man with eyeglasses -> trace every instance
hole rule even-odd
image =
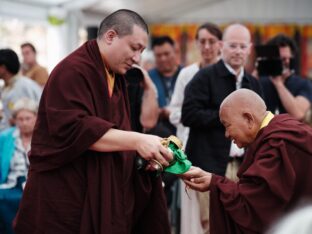
[[[259,82],[245,71],[244,67],[252,45],[250,41],[251,38],[249,30],[244,26],[240,24],[232,24],[227,27],[224,32],[221,44],[221,60],[215,64],[202,69],[198,72],[186,87],[184,102],[182,108],[182,123],[190,128],[189,138],[186,147],[186,152],[194,166],[198,166],[209,172],[224,176],[229,161],[236,162],[238,157],[242,156],[243,150],[239,149],[231,139],[226,139],[225,134],[225,130],[220,121],[218,116],[220,105],[227,95],[240,88],[245,88],[250,89],[261,95],[262,94]],[[228,165],[232,168],[232,163]],[[235,176],[237,172],[232,172]],[[233,164],[238,166],[238,163]]]
[[[282,58],[283,65],[283,72],[280,76],[272,77],[260,77],[260,82],[263,88],[264,98],[267,106],[270,111],[276,114],[288,113],[298,120],[303,120],[305,116],[309,110],[311,106],[312,98],[312,86],[310,81],[303,79],[297,75],[295,73],[291,65],[291,60],[294,60],[296,55],[296,46],[294,41],[290,38],[282,34],[279,34],[268,41],[266,45],[273,45],[278,46],[281,60]]]

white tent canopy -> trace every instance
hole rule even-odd
[[[143,0],[48,0],[1,0],[0,9],[0,15],[10,17],[17,17],[26,20],[30,20],[45,21],[50,12],[57,7],[60,14],[69,14],[74,11],[79,11],[79,17],[82,24],[89,25],[97,25],[100,20],[108,14],[115,10],[122,8],[127,8],[139,12],[149,23],[170,22],[181,22],[186,23],[203,22],[208,20],[220,23],[235,21],[244,21],[261,23],[272,22],[311,23],[312,23],[312,0],[169,0]]]
[[[0,25],[2,20],[12,21],[11,19],[18,20],[25,23],[35,25],[43,25],[47,31],[45,41],[41,38],[36,38],[37,44],[45,44],[46,54],[42,60],[51,70],[58,61],[79,45],[79,29],[91,26],[98,26],[101,20],[110,13],[118,9],[125,8],[136,11],[141,14],[148,23],[198,23],[210,21],[216,23],[242,22],[249,23],[283,23],[312,24],[312,0],[155,0],[65,0],[0,0]],[[65,23],[58,26],[52,26],[48,20],[49,15],[59,19],[63,19]],[[13,46],[7,42],[1,44],[0,39],[0,46]],[[15,40],[14,49],[18,51],[18,42]],[[29,40],[26,36],[23,40]]]

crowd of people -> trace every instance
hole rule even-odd
[[[291,65],[297,54],[297,46],[290,37],[280,34],[269,39],[265,44],[277,47],[283,68],[281,74],[264,76],[255,71],[248,73],[245,66],[253,47],[251,34],[247,27],[238,23],[230,24],[223,30],[214,23],[207,22],[199,26],[196,32],[195,41],[199,54],[199,60],[189,65],[180,64],[177,52],[177,43],[167,35],[151,38],[151,50],[154,56],[154,65],[146,67],[139,57],[148,45],[149,37],[148,27],[143,18],[135,12],[123,9],[112,13],[104,19],[99,26],[97,38],[88,41],[61,61],[50,73],[36,61],[36,47],[28,42],[21,44],[22,64],[13,49],[0,49],[0,78],[5,82],[0,91],[0,234],[65,233],[207,234],[246,233],[277,233],[278,226],[273,226],[279,219],[299,207],[312,202],[312,186],[308,179],[312,169],[312,129],[307,120],[311,112],[312,94],[312,82],[298,75]],[[164,172],[159,176],[159,168],[169,166],[174,156],[162,143],[162,139],[175,134],[183,144],[183,148],[193,165],[189,171],[179,176]]]

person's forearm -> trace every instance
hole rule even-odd
[[[129,151],[136,150],[138,142],[139,142],[141,137],[142,137],[142,134],[134,132],[126,131],[115,129],[113,129],[113,128],[108,131],[96,142],[88,148],[95,151],[104,152],[126,151]]]
[[[306,111],[299,105],[296,99],[290,92],[286,87],[284,84],[280,84],[276,86],[277,91],[282,104],[287,112],[287,113],[300,120],[303,119]]]
[[[142,98],[141,113],[140,117],[140,121],[143,127],[147,129],[153,128],[156,124],[158,119],[159,109],[156,94],[156,92],[151,88],[152,89],[145,90]]]

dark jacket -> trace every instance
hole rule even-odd
[[[236,90],[236,77],[228,71],[223,61],[221,60],[215,64],[200,70],[194,77],[186,87],[184,101],[182,109],[182,121],[184,125],[190,127],[190,132],[188,141],[186,147],[186,152],[193,165],[198,166],[207,171],[220,175],[224,175],[229,156],[229,152],[231,143],[230,139],[225,138],[225,130],[219,119],[219,109],[222,102],[229,94]],[[242,88],[247,88],[253,90],[262,96],[262,92],[259,82],[254,78],[245,72],[242,82]]]

